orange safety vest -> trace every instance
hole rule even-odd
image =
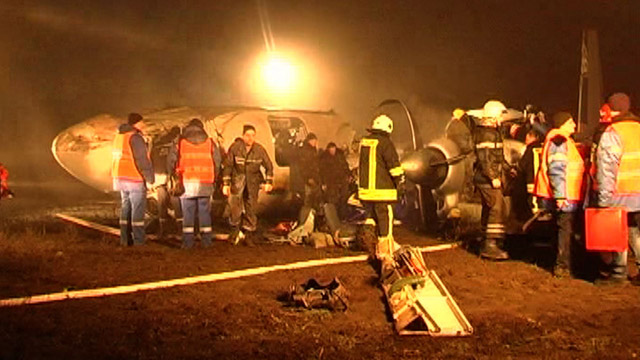
[[[181,139],[179,143],[179,153],[180,157],[177,170],[182,176],[182,180],[185,185],[191,183],[196,184],[205,183],[214,184],[215,176],[214,162],[212,152],[214,146],[213,141],[209,138],[204,143],[198,144],[193,144],[185,139]]]
[[[564,134],[557,129],[553,129],[547,134],[542,152],[542,157],[539,170],[536,175],[534,194],[539,197],[550,199],[553,195],[548,174],[548,166],[550,161],[549,156],[549,145],[552,139],[558,136],[563,137],[566,141],[568,150],[567,155],[567,175],[565,180],[566,188],[566,199],[576,201],[582,200],[584,195],[583,187],[584,187],[583,179],[585,170],[584,161],[575,144],[574,140]]]
[[[616,177],[615,195],[636,195],[640,194],[640,123],[633,121],[621,121],[610,125],[621,138],[622,146],[622,154]]]
[[[130,132],[116,134],[113,145],[112,156],[113,154],[112,169],[112,177],[117,179],[138,182],[145,182],[135,163],[130,142],[131,138],[137,132],[133,131],[128,131]]]

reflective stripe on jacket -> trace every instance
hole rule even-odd
[[[135,162],[131,145],[131,137],[137,133],[133,131],[116,134],[113,145],[112,156],[113,154],[112,169],[112,178],[120,180],[126,180],[136,182],[144,182],[143,177],[137,167]]]
[[[614,122],[610,127],[620,136],[622,145],[621,156],[617,172],[615,188],[615,194],[620,196],[640,194],[640,123],[633,121]]]
[[[543,147],[540,168],[536,176],[534,195],[545,198],[566,199],[572,201],[579,201],[583,199],[584,195],[584,174],[585,170],[584,161],[573,139],[561,132],[557,129],[553,129],[548,133]]]
[[[179,143],[179,160],[177,170],[181,175],[186,188],[189,183],[204,183],[213,184],[215,180],[215,171],[213,155],[213,142],[209,137],[205,142],[198,144],[194,144],[182,138]]]
[[[397,196],[396,183],[402,181],[401,179],[404,175],[404,171],[401,166],[399,160],[396,150],[390,139],[388,134],[376,130],[372,130],[370,135],[363,138],[360,143],[359,181],[358,194],[359,199],[365,201],[397,201]]]

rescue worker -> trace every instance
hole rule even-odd
[[[367,211],[366,225],[376,227],[378,241],[375,252],[378,259],[382,260],[390,258],[395,250],[399,247],[393,237],[393,215],[392,204],[404,195],[405,189],[405,175],[400,163],[396,149],[390,138],[390,134],[393,130],[393,120],[386,115],[380,115],[375,118],[368,135],[362,138],[360,144],[358,197]]]
[[[630,112],[630,99],[625,93],[615,93],[609,97],[608,103],[611,108],[612,122],[605,130],[600,139],[596,153],[597,204],[601,207],[623,207],[628,211],[629,236],[629,246],[634,253],[636,260],[636,265],[640,271],[640,171],[640,119]],[[598,279],[598,283],[623,283],[627,281],[627,251],[620,253],[613,253],[612,261],[608,276]],[[632,278],[633,285],[640,285],[640,274]]]
[[[599,122],[591,139],[590,153],[588,165],[588,175],[589,173],[587,188],[587,194],[585,197],[585,207],[593,205],[597,205],[597,183],[596,175],[597,171],[596,156],[599,141],[606,128],[612,123],[612,114],[610,104],[606,103],[602,105],[599,112],[600,114]],[[619,115],[619,112],[615,112],[615,115]]]
[[[445,137],[453,141],[458,147],[460,151],[460,154],[467,155],[464,159],[465,175],[465,180],[463,186],[463,190],[461,193],[463,200],[469,200],[473,195],[473,185],[472,180],[473,165],[475,161],[474,152],[474,146],[472,132],[475,127],[472,119],[468,116],[464,110],[458,108],[453,111],[451,120],[450,120],[445,129]]]
[[[542,143],[540,134],[535,129],[530,129],[525,137],[526,148],[518,163],[517,168],[512,195],[513,206],[512,207],[518,219],[522,221],[527,221],[532,215],[538,211],[538,204],[534,192],[535,177],[539,168],[542,148]]]
[[[169,155],[174,147],[177,147],[180,135],[180,128],[176,125],[165,135],[158,138],[153,141],[153,147],[151,151],[150,157],[156,177],[155,190],[157,195],[158,209],[158,229],[157,233],[158,237],[162,239],[168,230],[169,218],[168,208],[173,208],[175,213],[176,220],[182,228],[182,219],[180,202],[179,198],[171,195],[169,187],[170,179],[175,164],[169,164]]]
[[[547,135],[543,147],[540,168],[537,174],[534,192],[537,197],[541,198],[542,206],[553,212],[556,220],[557,228],[556,259],[553,271],[554,275],[559,278],[571,277],[572,267],[572,255],[571,250],[575,240],[574,236],[577,211],[581,206],[585,191],[585,168],[584,161],[572,137],[576,129],[576,124],[571,114],[564,112],[555,113],[552,119],[554,127]]]
[[[183,217],[183,224],[182,228],[183,238],[182,248],[188,249],[193,247],[195,238],[195,220],[197,215],[202,246],[207,247],[211,246],[212,236],[211,197],[213,193],[216,176],[220,172],[221,162],[221,157],[219,149],[213,139],[208,136],[204,129],[204,125],[201,120],[194,118],[184,129],[177,147],[172,148],[169,157],[170,168],[175,170],[184,185],[184,193],[180,198]]]
[[[342,220],[346,216],[347,210],[346,206],[349,193],[349,184],[351,176],[351,172],[349,166],[342,150],[338,149],[335,143],[330,142],[320,157],[320,171],[321,185],[324,192],[324,197],[327,203],[333,204],[337,210],[339,216]]]
[[[256,131],[255,126],[246,124],[243,128],[242,138],[238,138],[230,147],[224,161],[223,178],[223,195],[229,196],[230,212],[230,223],[232,227],[230,238],[233,244],[238,244],[244,237],[248,245],[254,245],[251,236],[245,238],[244,230],[251,235],[257,228],[256,206],[259,192],[261,188],[268,193],[273,189],[273,165],[264,147],[255,141]],[[264,179],[260,168],[264,168],[266,179]]]
[[[11,198],[15,195],[14,194],[10,189],[8,183],[9,173],[2,163],[0,163],[0,199],[5,198]]]
[[[112,179],[113,177],[114,190],[119,190],[121,195],[120,232],[121,237],[120,244],[126,246],[133,241],[133,245],[143,245],[145,241],[144,214],[145,216],[147,184],[151,185],[156,181],[152,165],[148,156],[148,150],[140,129],[143,124],[141,114],[131,113],[128,117],[127,123],[120,125],[113,144]]]
[[[298,163],[297,167],[300,172],[301,178],[304,184],[304,206],[306,206],[314,208],[320,205],[322,193],[320,187],[319,151],[317,147],[318,141],[317,136],[313,133],[309,133],[306,137],[303,145],[299,150],[297,155],[294,161]]]
[[[483,116],[474,133],[474,142],[476,158],[474,181],[475,186],[481,197],[482,207],[481,223],[484,234],[480,252],[480,257],[492,260],[504,260],[509,258],[508,253],[501,249],[505,236],[505,203],[503,193],[503,184],[508,166],[503,153],[503,140],[499,129],[503,115],[506,111],[506,107],[500,101],[490,100],[485,103],[483,110]]]

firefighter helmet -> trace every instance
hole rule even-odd
[[[490,100],[485,103],[485,104],[483,108],[483,113],[484,111],[483,117],[486,118],[499,118],[507,110],[504,104],[499,101],[495,100]]]
[[[373,120],[372,129],[380,130],[386,132],[390,134],[393,130],[393,122],[391,118],[386,115],[383,114],[378,116]]]

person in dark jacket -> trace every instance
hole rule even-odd
[[[231,233],[230,240],[235,244],[239,243],[245,236],[244,231],[251,233],[255,232],[257,228],[256,208],[259,191],[262,187],[265,192],[271,192],[273,185],[273,166],[267,152],[263,146],[255,142],[256,130],[253,125],[244,125],[242,138],[236,139],[227,152],[223,165],[223,195],[229,196]],[[265,170],[266,179],[262,176],[261,167]],[[250,236],[246,243],[252,244]]]
[[[152,185],[155,181],[155,176],[151,162],[148,156],[147,147],[139,127],[142,123],[142,115],[132,112],[128,117],[127,123],[120,125],[114,140],[113,151],[112,174],[114,189],[120,191],[122,201],[121,206],[120,223],[121,245],[128,245],[132,240],[134,245],[142,245],[145,241],[144,217],[146,205],[146,196],[147,188],[145,183]]]
[[[530,219],[538,210],[538,204],[534,195],[533,196],[535,178],[540,162],[540,157],[542,146],[541,135],[536,130],[532,129],[527,132],[525,139],[526,148],[517,165],[516,176],[513,182],[512,193],[512,209],[515,213],[517,219],[524,222]]]
[[[195,236],[195,218],[198,217],[198,223],[203,248],[211,245],[212,237],[211,198],[214,191],[215,180],[221,169],[221,156],[218,146],[208,135],[204,129],[204,125],[201,120],[195,118],[184,128],[183,133],[177,147],[173,147],[168,157],[170,169],[174,169],[179,174],[184,186],[185,192],[180,198],[183,215],[183,242],[182,247],[187,249],[193,247]]]
[[[306,206],[314,208],[319,206],[322,199],[320,184],[319,154],[317,146],[318,142],[317,136],[313,133],[309,133],[306,138],[303,145],[300,149],[295,160],[298,164],[297,168],[300,172],[300,176],[304,184],[304,193],[303,191],[304,206]]]
[[[367,226],[374,225],[379,239],[375,247],[375,256],[383,262],[393,259],[393,254],[399,246],[393,239],[393,214],[392,205],[405,194],[405,175],[400,163],[396,149],[390,138],[390,134],[393,130],[393,120],[385,115],[380,115],[374,119],[373,123],[368,135],[361,139],[360,147],[358,197],[368,213]]]
[[[324,192],[324,197],[325,201],[334,205],[338,211],[338,215],[343,219],[346,214],[346,210],[347,200],[349,196],[349,185],[351,174],[347,161],[342,150],[338,149],[335,143],[330,142],[327,146],[325,151],[320,155],[320,173],[321,185]]]
[[[182,215],[179,197],[170,195],[169,183],[175,164],[169,164],[169,155],[173,148],[177,147],[181,131],[178,126],[174,126],[168,133],[154,140],[150,155],[156,177],[155,190],[157,195],[158,209],[158,230],[157,232],[158,238],[163,238],[166,234],[169,221],[169,207],[174,210],[176,222],[182,227]]]
[[[484,114],[481,122],[475,131],[475,136],[474,140],[476,157],[474,183],[481,196],[482,208],[481,224],[484,231],[484,238],[480,252],[480,256],[487,259],[496,260],[508,259],[508,254],[500,248],[505,236],[505,203],[503,195],[503,184],[505,176],[504,171],[507,167],[507,163],[504,158],[503,147],[503,140],[499,130],[502,114],[506,111],[506,107],[499,101],[491,100],[484,105]]]

